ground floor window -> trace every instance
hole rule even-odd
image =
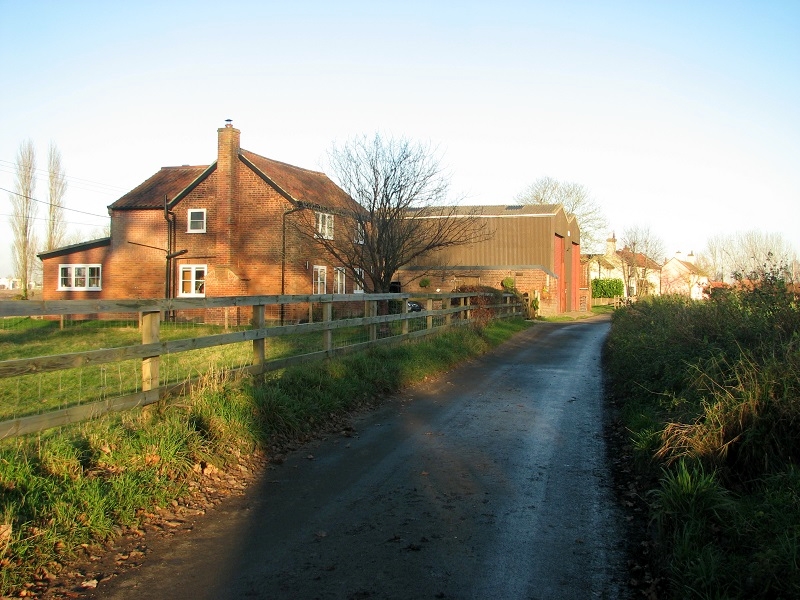
[[[207,265],[187,265],[180,265],[180,291],[179,295],[185,297],[205,297],[205,278],[207,271]]]
[[[327,293],[326,288],[326,274],[327,270],[325,266],[314,266],[313,269],[312,294],[323,294]]]
[[[59,265],[59,275],[58,290],[79,290],[100,291],[102,282],[101,274],[102,270],[101,265],[97,264],[75,264],[71,265]]]
[[[354,268],[353,293],[363,293],[364,291],[363,283],[364,279],[364,270],[361,268]]]
[[[333,294],[346,294],[346,288],[345,271],[344,267],[336,267],[334,270],[334,287]]]

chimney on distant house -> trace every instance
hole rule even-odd
[[[606,244],[606,256],[614,256],[616,253],[616,241],[617,241],[613,232],[611,237],[607,239]]]
[[[231,120],[227,119],[224,127],[218,129],[218,154],[216,170],[217,189],[216,206],[219,231],[216,242],[216,254],[219,265],[231,266],[233,262],[232,251],[237,217],[235,208],[238,185],[238,159],[240,147],[240,131],[232,126]]]

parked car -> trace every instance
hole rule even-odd
[[[419,312],[423,310],[423,308],[421,304],[415,301],[408,301],[407,304],[407,308],[408,312]]]

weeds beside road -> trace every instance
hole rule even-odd
[[[614,398],[621,408],[622,421],[632,435],[631,444],[639,483],[653,482],[645,496],[656,535],[653,556],[654,573],[667,581],[668,595],[679,598],[798,598],[800,593],[800,425],[800,311],[795,296],[780,277],[768,272],[738,289],[722,290],[706,302],[694,302],[678,297],[663,297],[641,302],[615,312],[607,349],[607,368]]]

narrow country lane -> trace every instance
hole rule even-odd
[[[89,597],[113,599],[393,599],[615,599],[627,597],[622,519],[616,509],[605,455],[601,347],[610,327],[608,319],[596,318],[580,322],[538,323],[492,353],[455,370],[437,382],[408,391],[354,422],[357,434],[351,438],[333,436],[290,454],[283,464],[271,468],[243,497],[230,500],[199,521],[193,531],[154,548],[142,566],[99,584]]]

